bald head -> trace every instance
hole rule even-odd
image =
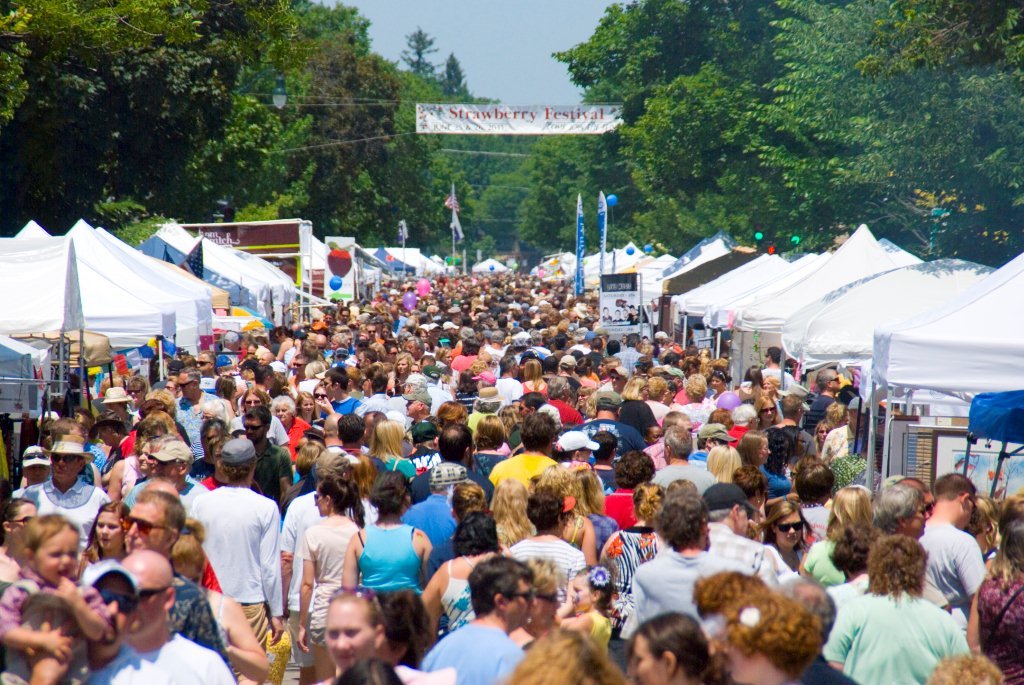
[[[325,438],[338,438],[339,433],[338,428],[339,421],[342,415],[335,413],[330,415],[325,419],[324,426],[324,434]]]
[[[180,497],[178,490],[172,482],[166,479],[157,477],[147,480],[143,488],[144,491],[159,491],[175,497]]]
[[[122,562],[126,569],[134,575],[138,582],[141,589],[165,588],[170,586],[173,580],[173,573],[171,565],[167,558],[155,552],[148,550],[141,550],[129,554]]]

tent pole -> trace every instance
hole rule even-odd
[[[81,390],[80,397],[80,405],[84,408],[88,407],[88,379],[86,363],[84,357],[85,350],[84,335],[84,329],[79,328],[79,339],[80,349],[79,354],[80,386]]]
[[[159,380],[163,382],[166,378],[166,373],[163,355],[163,337],[158,335],[156,339],[157,343],[157,351],[159,374]]]
[[[876,423],[877,415],[877,403],[875,402],[876,384],[872,379],[870,387],[870,392],[868,402],[868,419],[866,447],[866,453],[867,457],[866,462],[865,483],[869,488],[873,490],[874,478],[875,456]]]
[[[717,359],[721,358],[721,331],[716,329],[715,336],[715,358]]]
[[[894,398],[891,388],[887,388],[886,399],[886,413],[883,428],[883,454],[882,469],[881,476],[888,477],[891,468],[890,455],[891,450],[890,437],[890,429],[893,416],[893,406]]]

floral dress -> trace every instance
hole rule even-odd
[[[658,543],[657,536],[653,528],[645,526],[634,526],[614,534],[610,539],[605,556],[614,567],[614,579],[617,595],[612,604],[611,615],[613,627],[621,630],[626,621],[636,608],[632,590],[633,578],[639,566],[655,557],[658,551]]]

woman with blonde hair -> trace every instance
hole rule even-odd
[[[411,373],[415,365],[415,361],[411,354],[403,352],[397,355],[395,359],[394,368],[389,374],[388,385],[388,395],[400,395],[404,390],[406,381]]]
[[[258,641],[241,606],[233,599],[211,589],[203,589],[226,645],[226,654],[231,666],[241,677],[239,683],[263,683],[269,674],[269,662],[263,647]],[[175,572],[192,581],[202,589],[202,579],[208,561],[202,546],[205,539],[205,529],[199,521],[187,518],[181,534],[171,550],[171,561]]]
[[[564,498],[572,503],[571,516],[561,533],[562,539],[583,552],[588,565],[597,564],[597,555],[596,536],[593,525],[581,510],[582,489],[579,483],[567,468],[560,466],[550,466],[541,473],[535,486],[539,488],[549,488],[556,491]]]
[[[548,390],[547,384],[543,379],[543,372],[541,363],[536,359],[528,359],[522,367],[522,383],[524,393],[531,392],[540,392],[546,399]]]
[[[681,391],[676,395],[675,403],[670,409],[682,411],[690,418],[692,430],[697,431],[707,421],[711,412],[717,408],[714,402],[706,397],[707,391],[707,382],[704,376],[694,373],[687,378]]]
[[[648,379],[641,376],[634,376],[628,380],[621,393],[622,401],[619,414],[618,421],[634,427],[642,436],[649,428],[659,425],[647,401],[648,397]]]
[[[632,496],[637,521],[632,527],[613,533],[602,549],[601,558],[612,568],[616,591],[616,596],[613,602],[611,615],[613,626],[621,629],[635,610],[635,605],[632,589],[634,575],[640,565],[654,558],[658,552],[658,537],[653,527],[653,523],[661,507],[666,492],[661,486],[653,483],[642,483],[635,488]]]
[[[718,445],[711,449],[707,457],[707,469],[714,476],[718,483],[732,483],[734,472],[743,465],[739,452],[733,447],[726,445]]]
[[[670,410],[669,405],[666,401],[668,397],[669,386],[666,380],[659,376],[651,376],[647,382],[647,397],[646,402],[658,424],[661,425],[665,416]]]
[[[848,424],[849,420],[849,413],[846,405],[834,401],[826,410],[825,420],[832,427],[824,441],[820,452],[822,461],[828,464],[834,460],[846,456],[848,452],[850,439]]]
[[[779,414],[776,402],[768,396],[761,396],[754,404],[758,419],[758,430],[764,431],[778,424],[779,422]]]
[[[838,585],[845,582],[845,576],[834,564],[831,557],[837,540],[846,525],[871,527],[872,523],[872,507],[870,491],[861,486],[849,486],[838,490],[833,499],[826,532],[826,539],[815,543],[804,557],[800,567],[800,574],[812,578],[826,587]]]
[[[534,600],[531,604],[527,620],[524,625],[509,634],[510,639],[523,648],[537,640],[544,637],[557,627],[557,612],[559,608],[558,595],[559,589],[567,585],[561,570],[552,560],[543,558],[530,558],[526,563],[533,573],[532,587],[534,594]]]
[[[492,512],[496,523],[499,540],[504,548],[508,548],[535,533],[533,526],[526,515],[528,492],[526,486],[516,479],[510,478],[501,481],[495,489],[491,504]]]
[[[538,685],[542,683],[557,683],[561,685],[626,685],[625,677],[612,661],[606,651],[588,636],[580,632],[558,629],[546,636],[533,642],[525,656],[507,680],[505,685]]]
[[[383,462],[387,471],[396,471],[402,473],[409,481],[416,476],[416,469],[412,461],[403,457],[402,442],[405,432],[404,427],[396,421],[384,420],[376,422],[370,442],[369,456],[377,458]]]
[[[572,472],[580,487],[580,496],[577,502],[577,510],[589,519],[595,530],[596,542],[596,549],[602,550],[609,537],[619,529],[618,525],[615,520],[605,514],[605,498],[602,480],[592,469],[577,469]]]
[[[484,477],[489,477],[492,469],[499,463],[507,458],[509,454],[505,424],[497,415],[486,415],[477,424],[474,436],[474,452],[472,458],[472,469]]]

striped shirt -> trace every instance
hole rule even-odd
[[[563,540],[546,540],[526,539],[512,546],[509,551],[515,559],[524,562],[532,558],[550,559],[563,573],[565,578],[563,585],[559,589],[559,602],[564,599],[566,587],[578,573],[586,567],[585,557],[581,551]]]

